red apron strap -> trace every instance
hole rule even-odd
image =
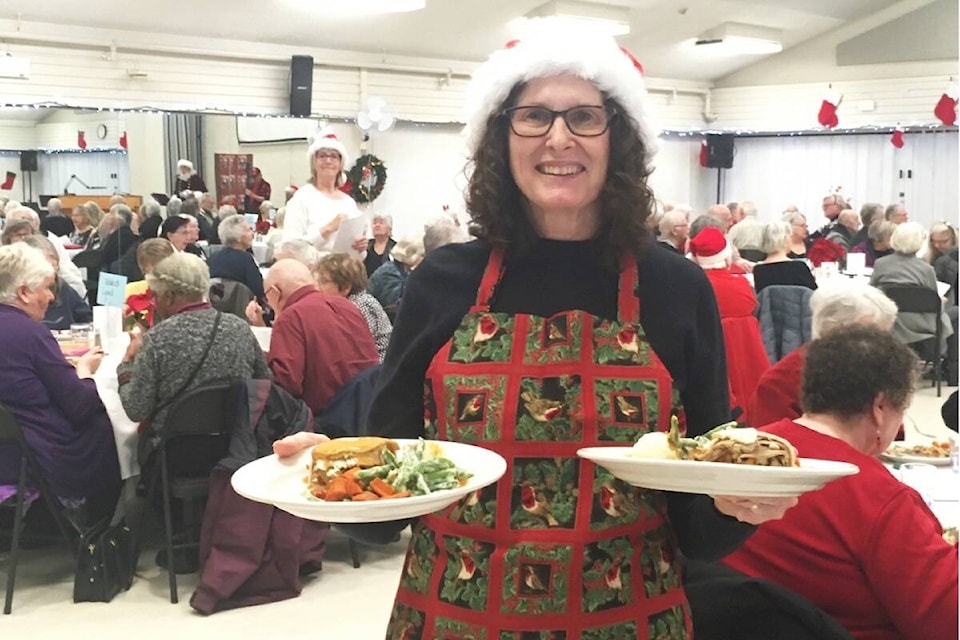
[[[637,295],[638,275],[636,259],[633,254],[626,252],[621,259],[621,270],[619,279],[618,300],[618,318],[622,323],[639,323],[639,300]]]
[[[495,247],[491,251],[478,291],[477,298],[471,312],[488,312],[490,308],[490,304],[495,288],[501,277],[503,268],[503,250]]]

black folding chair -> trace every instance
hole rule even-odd
[[[161,488],[171,604],[178,601],[174,550],[199,546],[199,536],[195,536],[202,521],[203,505],[208,494],[208,481],[210,472],[227,453],[237,411],[241,383],[231,381],[208,384],[186,392],[172,403],[166,418],[149,494],[153,499],[158,480]],[[182,533],[186,541],[175,545],[171,508],[171,498],[183,501],[184,526]]]
[[[85,285],[88,292],[88,299],[91,305],[96,304],[96,297],[98,286],[103,253],[103,249],[89,249],[81,252],[73,256],[72,260],[75,266],[86,270]]]
[[[41,476],[21,430],[13,416],[6,407],[0,404],[0,445],[9,445],[18,446],[20,453],[20,466],[16,497],[14,503],[14,519],[3,614],[10,614],[12,610],[12,601],[19,558],[21,530],[23,526],[25,511],[25,495],[28,487],[27,478],[30,474],[30,485],[39,491],[64,540],[68,543],[72,553],[76,556],[79,537],[75,539],[68,533],[61,514],[61,509]]]
[[[943,330],[942,313],[942,301],[936,290],[917,285],[881,286],[881,290],[897,305],[899,313],[912,313],[931,314],[935,319],[935,336],[931,338],[910,345],[924,361],[933,364],[933,384],[937,389],[937,397],[941,397],[941,367],[943,357],[941,353],[941,342]]]

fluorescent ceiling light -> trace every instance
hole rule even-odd
[[[761,55],[778,53],[782,51],[781,34],[780,30],[746,24],[729,22],[702,33],[694,43],[696,50],[708,52],[718,55]]]
[[[553,0],[531,10],[520,22],[528,20],[548,20],[552,22],[563,23],[580,28],[613,36],[626,35],[630,33],[629,14],[629,9],[624,7],[617,7],[589,2],[585,2],[569,0]]]
[[[319,4],[315,2],[309,3],[324,13],[342,17],[411,12],[425,8],[426,0],[326,0]]]

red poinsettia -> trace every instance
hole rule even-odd
[[[846,255],[846,250],[839,244],[824,238],[820,238],[814,242],[808,250],[806,256],[813,266],[818,267],[825,262],[840,262],[844,260]]]
[[[255,226],[255,231],[257,234],[264,235],[268,234],[273,226],[273,223],[269,220],[258,220]]]
[[[154,325],[155,311],[155,299],[152,290],[148,289],[143,294],[134,294],[127,297],[124,308],[123,315],[124,330],[129,331],[138,325],[145,330],[149,329]]]

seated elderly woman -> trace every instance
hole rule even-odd
[[[812,336],[816,338],[835,328],[854,324],[871,325],[890,332],[897,315],[897,306],[878,289],[860,281],[843,278],[830,280],[813,294],[810,300],[812,315]],[[781,420],[797,418],[803,413],[800,404],[801,377],[806,348],[804,344],[787,354],[761,376],[754,393],[747,405],[747,411],[752,425],[761,426]]]
[[[804,414],[794,420],[783,420],[763,428],[792,442],[802,457],[847,462],[859,466],[859,473],[828,483],[823,489],[805,494],[781,520],[764,523],[744,545],[723,561],[740,572],[777,582],[814,602],[860,640],[942,640],[958,638],[958,549],[943,539],[941,526],[918,493],[895,478],[875,456],[888,447],[901,425],[918,379],[916,354],[885,331],[876,327],[851,325],[829,331],[808,345],[801,392]]]
[[[801,213],[797,211],[784,211],[780,220],[789,224],[791,228],[791,232],[787,257],[791,259],[802,259],[806,257],[806,242],[809,234],[808,229],[808,224],[805,216]]]
[[[816,290],[817,284],[809,268],[804,261],[791,259],[788,255],[792,241],[792,228],[788,222],[775,222],[764,225],[762,233],[761,250],[766,253],[766,258],[761,262],[755,265],[753,271],[755,293],[760,293],[765,287],[773,285],[801,286]]]
[[[33,234],[34,230],[30,222],[23,220],[15,220],[11,221],[7,221],[3,228],[2,234],[0,234],[0,242],[3,245],[9,245],[21,241],[25,238]]]
[[[928,247],[924,258],[929,264],[935,265],[938,259],[945,255],[952,249],[957,248],[957,233],[955,228],[947,222],[940,221],[934,223],[931,227],[929,231]]]
[[[92,323],[93,316],[92,309],[82,297],[71,287],[65,285],[57,276],[52,289],[55,297],[48,306],[43,321],[50,330],[68,330],[73,323]],[[59,271],[59,255],[53,243],[44,236],[34,234],[23,239],[24,243],[42,252],[55,271]]]
[[[392,237],[393,223],[392,216],[384,213],[375,213],[371,219],[371,233],[373,237],[369,240],[364,259],[364,265],[369,278],[379,267],[387,261],[396,242]]]
[[[236,281],[245,285],[257,300],[263,301],[264,295],[263,278],[253,254],[249,251],[252,246],[254,233],[244,216],[237,214],[221,220],[218,231],[223,247],[208,260],[211,277]]]
[[[264,355],[248,325],[240,318],[214,310],[205,299],[210,286],[208,268],[202,260],[186,253],[175,253],[156,264],[146,280],[155,297],[156,312],[161,320],[145,333],[131,332],[129,346],[117,369],[120,399],[127,414],[134,421],[149,421],[139,438],[138,451],[140,463],[147,475],[154,464],[154,455],[160,442],[170,404],[175,398],[192,389],[214,381],[270,378],[270,373]],[[183,452],[183,457],[171,463],[186,471],[195,465],[188,452]]]
[[[380,362],[382,362],[392,333],[392,324],[377,299],[366,292],[367,278],[364,263],[346,254],[329,254],[319,260],[313,273],[322,292],[345,297],[357,306],[367,323],[376,344]]]
[[[155,265],[175,252],[173,245],[164,238],[149,238],[138,245],[136,252],[136,261],[140,270],[145,276],[152,272]],[[125,296],[144,294],[148,289],[146,278],[134,282],[130,282],[126,285]]]
[[[917,222],[905,222],[898,225],[891,237],[891,245],[894,250],[893,254],[880,258],[875,262],[870,284],[881,289],[894,286],[917,286],[937,291],[936,273],[932,266],[916,255],[923,245],[925,234],[923,227]],[[936,334],[936,319],[930,314],[907,312],[900,312],[893,328],[894,335],[906,344],[917,344],[934,338]],[[938,354],[946,354],[947,340],[954,332],[946,311],[942,311],[943,329]]]
[[[85,205],[78,205],[73,209],[71,217],[74,227],[74,232],[69,235],[68,239],[71,244],[82,247],[82,249],[87,250],[99,248],[101,240],[96,227],[95,218],[90,209]],[[98,223],[100,218],[96,218]],[[99,214],[99,207],[97,211]]]
[[[22,430],[40,470],[53,493],[71,503],[84,502],[85,508],[76,512],[78,524],[91,525],[113,514],[119,495],[121,483],[118,456],[112,427],[92,378],[102,359],[102,350],[93,349],[79,358],[75,367],[67,362],[51,332],[42,322],[51,299],[56,272],[41,252],[23,243],[0,247],[0,349],[3,364],[0,368],[0,401],[11,413]],[[14,445],[0,446],[0,501],[10,495],[8,485],[17,485],[19,469],[19,452]]]
[[[880,218],[871,223],[867,231],[867,239],[850,248],[850,253],[865,253],[865,266],[873,267],[877,259],[890,255],[894,252],[890,243],[892,235],[897,227],[894,223]]]
[[[422,240],[414,238],[404,238],[397,242],[390,253],[390,259],[383,264],[370,276],[367,288],[368,292],[376,298],[390,317],[394,318],[403,295],[408,274],[422,261],[425,252]]]

